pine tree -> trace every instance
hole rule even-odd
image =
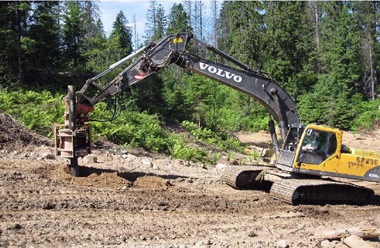
[[[165,36],[167,24],[167,18],[165,15],[165,11],[163,6],[161,5],[163,4],[159,4],[157,10],[156,17],[155,22],[156,20],[156,27],[152,40],[157,40],[162,38]]]
[[[63,54],[68,68],[77,72],[83,72],[85,69],[85,58],[83,55],[85,51],[85,35],[84,20],[85,14],[82,10],[80,2],[65,2],[65,11],[63,15],[64,22],[63,29]]]
[[[132,39],[132,31],[130,27],[128,26],[128,22],[125,16],[121,10],[116,17],[116,19],[114,23],[113,24],[113,29],[110,36],[109,41],[111,45],[110,46],[111,57],[113,57],[116,61],[132,53],[133,48]]]
[[[313,82],[308,82],[309,78],[303,77],[303,72],[309,71],[306,67],[310,62],[310,58],[312,50],[310,44],[313,44],[313,31],[307,18],[308,14],[307,2],[268,2],[266,8],[266,15],[265,22],[267,26],[267,33],[265,37],[267,47],[265,49],[268,53],[265,62],[264,70],[274,77],[274,79],[284,86],[291,96],[297,100],[298,96],[307,90],[306,88]]]
[[[86,66],[87,70],[91,72],[91,76],[107,68],[112,61],[109,61],[108,46],[107,39],[103,27],[103,25],[100,19],[98,19],[94,32],[93,36],[89,37],[86,37],[87,50],[85,54],[87,62]]]
[[[144,37],[146,45],[152,41],[157,40],[164,37],[165,33],[166,33],[167,19],[165,15],[165,10],[161,3],[157,5],[157,2],[154,0],[150,0],[150,4],[149,8],[147,12],[147,19],[145,27],[145,35]]]
[[[0,30],[1,34],[0,45],[0,60],[2,69],[1,76],[4,81],[17,82],[22,85],[25,84],[25,77],[26,55],[29,49],[29,40],[27,29],[30,18],[31,2],[11,1],[6,2],[0,2],[1,19]]]
[[[31,23],[29,26],[30,50],[28,53],[28,67],[29,79],[37,83],[51,83],[50,80],[58,73],[58,69],[62,68],[60,57],[60,42],[59,19],[58,21],[59,13],[59,2],[51,2],[45,1],[43,2],[38,2],[34,4],[34,10],[31,19]]]
[[[377,24],[376,19],[379,14],[380,10],[380,6],[378,2],[360,2],[354,3],[353,7],[357,12],[357,25],[362,28],[360,29],[361,33],[360,56],[362,64],[362,78],[361,83],[358,88],[359,92],[363,90],[365,95],[370,99],[375,100],[377,96],[376,90],[378,83],[377,74],[378,76],[378,71],[376,67],[380,58],[375,54],[379,54],[380,47],[377,40],[378,35],[377,32]]]
[[[321,22],[321,44],[319,58],[321,65],[321,74],[318,75],[318,82],[314,87],[314,91],[302,97],[300,104],[300,112],[307,121],[312,122],[325,123],[329,125],[345,129],[350,128],[350,123],[355,115],[355,108],[353,104],[357,98],[355,94],[355,84],[359,81],[360,69],[358,54],[358,50],[360,39],[354,21],[351,2],[327,2],[323,4],[323,12]],[[314,107],[316,102],[318,102],[318,108]],[[312,116],[309,113],[314,112]]]
[[[229,51],[230,50],[231,42],[229,38],[231,34],[233,28],[232,25],[232,19],[230,13],[231,10],[234,3],[230,1],[224,1],[222,4],[221,9],[217,23],[216,37],[218,45],[218,48],[225,51]],[[230,54],[233,55],[233,53]]]
[[[168,26],[167,31],[166,31],[168,35],[170,35],[183,32],[191,31],[191,28],[189,24],[189,18],[187,14],[184,10],[183,5],[179,3],[179,4],[174,3],[170,11]]]

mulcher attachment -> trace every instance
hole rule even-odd
[[[76,176],[80,176],[78,164],[78,158],[83,157],[90,153],[91,153],[91,124],[85,124],[81,117],[78,113],[76,105],[76,93],[75,86],[68,86],[68,94],[65,100],[64,124],[55,124],[54,129],[55,156],[62,158],[66,158],[70,160],[69,169],[71,175]]]

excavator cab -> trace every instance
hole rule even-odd
[[[304,174],[323,176],[338,177],[380,182],[380,153],[378,152],[354,148],[350,148],[342,144],[342,140],[343,132],[339,130],[315,125],[308,125],[305,129],[302,135],[296,152],[295,157],[291,171]]]
[[[342,136],[342,131],[335,129],[314,125],[308,125],[303,132],[298,144],[293,165],[293,171],[306,174],[324,175],[330,173],[334,173],[338,171],[340,156],[341,158]]]
[[[297,163],[314,164],[318,165],[322,163],[325,159],[329,157],[337,151],[337,136],[335,132],[333,132],[317,129],[312,128],[308,128],[305,132],[302,142],[300,142],[300,148],[298,156]]]
[[[341,150],[337,148],[342,146],[342,132],[338,130],[314,125],[309,125],[305,127],[301,126],[296,128],[294,127],[290,128],[286,139],[280,153],[276,166],[279,168],[287,171],[308,174],[317,174],[323,170],[325,173],[327,166],[330,171],[336,171],[338,162],[334,160],[339,160]]]

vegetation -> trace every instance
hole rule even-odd
[[[174,3],[168,16],[160,3],[151,0],[147,13],[146,30],[143,43],[179,32],[192,31],[200,39],[205,40],[252,67],[268,73],[287,90],[296,101],[301,119],[305,123],[317,123],[348,130],[370,129],[380,124],[380,111],[378,75],[380,54],[380,29],[377,21],[380,14],[380,4],[376,2],[319,2],[313,1],[287,2],[211,1],[212,12],[208,20],[204,13],[205,4],[201,1]],[[61,98],[66,92],[68,84],[75,84],[80,88],[87,79],[97,74],[114,62],[128,55],[141,45],[129,24],[128,18],[122,11],[116,16],[111,34],[106,36],[100,18],[98,3],[91,1],[2,1],[0,6],[0,109],[14,116],[28,127],[49,136],[53,122],[62,122],[63,108]],[[241,130],[266,130],[269,117],[265,109],[249,97],[206,78],[173,67],[169,67],[137,84],[119,100],[122,104],[119,118],[111,122],[94,122],[94,134],[124,145],[143,147],[155,152],[166,152],[175,157],[197,160],[211,159],[200,147],[190,147],[183,136],[169,132],[165,127],[169,123],[183,126],[199,144],[213,144],[220,150],[239,149],[239,143],[231,137],[231,132]],[[109,106],[103,102],[97,106],[93,119],[107,119],[111,116],[106,114]],[[213,60],[224,61],[194,46],[189,49]],[[109,82],[116,73],[106,76],[102,83]]]

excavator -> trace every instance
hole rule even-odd
[[[188,71],[199,74],[231,87],[248,95],[264,106],[270,115],[269,127],[272,143],[273,158],[271,164],[239,165],[230,165],[225,168],[223,179],[228,185],[238,189],[257,189],[265,183],[269,183],[271,196],[291,204],[342,203],[365,204],[374,197],[374,190],[350,182],[350,180],[380,182],[380,152],[351,148],[342,144],[342,131],[335,129],[311,124],[306,126],[302,124],[298,115],[296,104],[286,90],[266,74],[252,68],[213,46],[202,42],[189,32],[185,32],[165,37],[158,41],[149,44],[110,66],[99,74],[87,80],[81,89],[77,91],[75,86],[69,84],[64,117],[64,124],[55,124],[54,133],[55,152],[57,157],[70,159],[69,168],[72,176],[80,176],[78,158],[91,153],[91,134],[90,115],[96,104],[112,97],[123,91],[128,90],[132,85],[170,65],[175,65]],[[188,43],[195,43],[192,47],[205,48],[214,53],[226,63],[221,63],[203,58],[189,51]],[[104,86],[97,83],[99,79],[111,71],[127,63],[128,64],[115,78]]]

